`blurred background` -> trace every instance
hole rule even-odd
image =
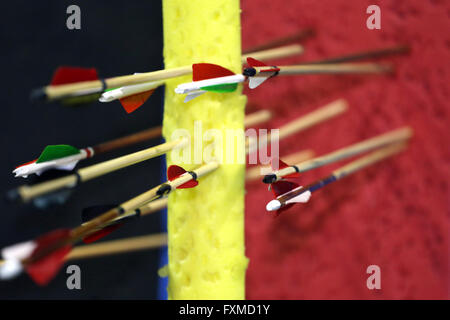
[[[330,76],[280,77],[256,90],[244,90],[248,97],[247,113],[266,108],[274,112],[273,121],[260,127],[276,128],[294,118],[338,98],[346,98],[351,106],[345,114],[281,142],[280,157],[305,149],[321,154],[404,125],[411,125],[416,132],[409,149],[404,153],[318,191],[307,205],[298,205],[276,219],[266,213],[265,204],[272,198],[266,187],[258,181],[246,184],[246,254],[250,261],[247,275],[246,294],[248,299],[443,299],[449,298],[449,170],[448,127],[449,123],[448,90],[450,47],[449,1],[378,1],[242,0],[242,45],[244,49],[308,28],[316,30],[316,36],[304,41],[305,55],[273,63],[297,63],[399,44],[409,44],[412,48],[411,55],[388,58],[397,66],[394,76]],[[99,1],[60,1],[49,4],[19,1],[5,3],[1,32],[4,47],[2,63],[3,113],[1,118],[2,144],[0,191],[6,191],[27,182],[10,174],[18,164],[34,159],[47,144],[67,144],[84,147],[158,125],[162,122],[162,88],[143,107],[127,115],[118,102],[69,108],[54,104],[30,104],[29,90],[48,83],[54,70],[61,65],[96,67],[101,77],[162,69],[162,26],[160,1]],[[38,287],[25,275],[9,282],[0,282],[0,299],[157,299],[158,295],[158,249],[70,262],[80,266],[82,273],[82,290],[68,290],[64,271],[46,287]],[[19,206],[1,202],[0,247],[30,239],[57,227],[79,225],[81,209],[90,205],[122,202],[155,185],[164,176],[163,159],[156,158],[85,183],[74,192],[66,204],[43,211],[28,205]],[[127,225],[104,240],[152,233],[162,231],[163,212]],[[67,30],[66,25],[66,7],[75,3],[81,7],[81,30]],[[155,140],[84,161],[84,166],[157,144],[159,140]],[[381,30],[368,30],[366,8],[373,3],[381,7]],[[381,290],[368,290],[366,268],[374,264],[381,267]],[[302,183],[307,183],[325,175],[340,164],[325,167],[303,174]]]
[[[18,165],[36,158],[47,144],[68,144],[81,148],[162,124],[162,88],[158,89],[145,106],[131,114],[125,112],[119,102],[93,104],[71,108],[55,103],[31,103],[29,99],[30,90],[49,83],[56,67],[65,65],[97,68],[100,77],[106,77],[162,69],[162,18],[160,1],[108,1],[59,1],[45,2],[15,1],[5,3],[5,16],[2,20],[1,37],[4,44],[2,67],[5,76],[2,81],[4,113],[1,117],[2,149],[0,180],[0,190],[4,192],[25,183],[30,179],[14,178],[11,171]],[[148,250],[133,253],[70,262],[80,266],[82,274],[82,290],[68,290],[66,286],[67,275],[64,268],[47,287],[37,287],[26,274],[10,282],[0,282],[0,298],[7,299],[156,299],[157,291],[159,250]],[[28,205],[17,205],[0,202],[2,217],[0,225],[0,247],[31,239],[43,233],[59,227],[73,227],[81,223],[81,210],[85,207],[100,204],[120,203],[141,193],[157,184],[162,177],[162,158],[155,158],[88,182],[76,189],[66,204],[43,211]],[[161,230],[160,213],[127,225],[105,239],[107,240],[149,234]],[[78,167],[86,166],[158,144],[160,140],[156,139],[83,161]],[[81,10],[81,30],[69,30],[66,26],[66,8],[72,4],[78,4]]]
[[[280,35],[294,32],[302,27],[313,27],[318,35],[305,42],[305,54],[291,62],[312,60],[398,44],[409,44],[412,50],[410,55],[386,59],[395,63],[395,76],[329,76],[281,77],[262,90],[248,90],[248,112],[254,108],[269,108],[277,113],[270,126],[279,126],[291,117],[297,116],[342,96],[349,101],[350,107],[345,114],[293,137],[280,142],[280,157],[310,147],[320,154],[404,125],[412,125],[415,134],[406,152],[344,179],[317,192],[306,205],[295,207],[275,220],[265,215],[264,206],[272,197],[258,181],[247,186],[246,210],[246,249],[250,260],[247,276],[247,298],[302,299],[444,299],[449,297],[449,150],[449,93],[448,88],[450,52],[449,17],[450,3],[446,1],[353,1],[339,0],[313,1],[303,0],[282,1],[242,1],[242,16],[243,44],[250,46]],[[369,30],[366,26],[368,5],[379,5],[381,12],[381,30]],[[381,268],[381,290],[368,290],[366,268],[373,264]],[[307,183],[326,175],[341,163],[305,173],[301,181]]]

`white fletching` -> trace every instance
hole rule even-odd
[[[229,84],[240,83],[245,81],[246,77],[241,74],[234,75],[209,79],[187,83],[181,84],[175,88],[175,92],[179,94],[186,94],[193,91],[197,91],[204,87],[219,85],[225,84]]]
[[[75,168],[76,164],[77,166],[78,161],[73,161],[75,162],[71,162],[67,164],[59,165],[58,165],[54,167],[60,170],[71,171]]]
[[[22,272],[23,268],[22,264],[21,264],[20,260],[14,259],[7,259],[9,260],[5,260],[1,265],[0,263],[0,280],[8,280],[14,278],[20,274]]]
[[[35,248],[36,248],[36,243],[33,241],[26,241],[9,246],[2,249],[1,252],[2,257],[6,260],[11,259],[21,260],[26,258],[30,256]]]
[[[65,157],[58,159],[47,161],[40,163],[33,162],[29,164],[21,166],[12,171],[16,177],[22,177],[26,178],[28,175],[35,174],[39,175],[45,171],[55,168],[57,169],[71,171],[75,167],[79,160],[87,158],[87,153],[83,148],[80,153],[70,156]],[[89,152],[93,153],[92,148]]]
[[[184,101],[185,103],[190,101],[199,96],[207,92],[208,91],[200,90],[196,90],[198,91],[193,91],[188,93],[186,96]]]
[[[311,196],[311,192],[309,191],[307,191],[295,197],[290,199],[291,200],[286,201],[286,204],[293,203],[304,203],[308,202]]]
[[[249,88],[252,89],[256,88],[257,87],[262,84],[262,83],[268,79],[268,77],[259,76],[255,76],[253,77],[249,77]]]
[[[140,84],[126,86],[105,92],[100,96],[99,101],[102,102],[109,102],[120,99],[137,94],[152,90],[164,84],[164,81],[151,81],[153,82],[148,82]]]

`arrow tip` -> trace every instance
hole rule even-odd
[[[0,280],[9,280],[14,278],[19,275],[22,271],[23,267],[20,261],[16,259],[6,259],[0,266]]]
[[[279,201],[275,199],[275,200],[270,201],[266,206],[266,210],[269,211],[275,211],[280,209],[281,208],[281,204],[280,201]]]
[[[35,102],[40,101],[44,101],[47,99],[47,95],[45,89],[46,88],[40,88],[36,89],[33,89],[31,92],[30,97],[30,101]]]
[[[21,198],[21,197],[17,189],[14,189],[7,191],[5,195],[5,201],[9,203],[16,203],[20,202]]]

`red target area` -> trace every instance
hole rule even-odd
[[[274,117],[268,128],[277,128],[288,121],[338,98],[347,98],[350,108],[344,114],[280,142],[280,158],[303,149],[312,149],[319,155],[408,124],[415,130],[409,147],[405,152],[330,185],[313,194],[309,203],[296,205],[276,218],[268,214],[264,205],[273,198],[265,185],[259,181],[247,183],[246,206],[246,254],[250,260],[247,276],[247,299],[446,299],[449,291],[449,198],[448,185],[450,156],[448,135],[449,115],[449,82],[450,41],[448,33],[450,22],[446,13],[450,8],[448,1],[348,1],[344,0],[322,1],[283,1],[256,0],[242,2],[243,49],[310,27],[316,29],[316,36],[304,41],[305,55],[274,62],[280,65],[304,62],[400,44],[411,45],[411,54],[386,58],[395,65],[395,75],[325,75],[276,77],[255,90],[245,89],[248,99],[248,112],[266,108],[273,111]],[[381,8],[381,30],[371,30],[366,27],[367,7],[375,3]],[[365,272],[369,265],[379,265],[381,272],[381,290],[369,290],[365,282],[370,275]],[[342,163],[337,163],[302,174],[301,183],[306,184],[326,175]]]

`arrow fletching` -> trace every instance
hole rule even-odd
[[[202,90],[196,90],[198,91],[193,91],[188,93],[186,96],[184,101],[185,103],[190,101],[194,99],[207,92],[208,91]]]
[[[278,181],[271,184],[271,189],[275,197],[275,198],[288,192],[294,189],[299,187],[299,185],[293,182],[282,180],[283,181]],[[277,216],[282,212],[287,210],[292,207],[296,203],[304,203],[308,202],[311,196],[311,191],[307,191],[303,193],[286,201],[284,206],[277,210]]]
[[[230,70],[223,67],[219,65],[207,63],[200,63],[196,64],[193,64],[193,81],[198,81],[235,75],[235,73]],[[231,83],[229,84],[221,84],[201,87],[201,90],[220,93],[234,92],[237,88],[237,83]]]
[[[50,145],[45,147],[45,148],[39,157],[36,161],[36,163],[42,163],[42,162],[54,160],[78,154],[81,152],[79,149],[69,145]]]
[[[300,186],[296,183],[289,181],[278,181],[271,184],[271,186],[272,193],[273,193],[275,198],[288,192]]]
[[[251,57],[248,57],[247,60],[247,64],[251,67],[264,67],[269,66],[263,62],[258,60]]]
[[[201,87],[201,90],[212,92],[221,93],[225,93],[234,92],[237,88],[238,84],[236,83],[233,83],[229,84],[222,84],[209,86]]]
[[[124,225],[124,223],[134,219],[139,215],[129,215],[116,220],[112,220],[110,224],[91,234],[82,239],[84,243],[91,243],[96,241],[108,235],[119,228]],[[82,210],[82,221],[83,223],[87,222],[118,206],[114,204],[110,204],[108,205],[100,205],[88,207]]]
[[[259,86],[265,81],[271,77],[277,74],[280,70],[279,68],[272,66],[270,66],[261,61],[255,59],[248,56],[247,61],[248,65],[253,68],[254,67],[266,67],[268,68],[259,70],[259,73],[254,76],[250,76],[249,79],[249,89],[253,89]]]
[[[175,165],[171,165],[168,169],[167,171],[168,181],[172,181],[179,177],[187,172],[185,169],[179,166]],[[190,188],[192,188],[198,185],[198,181],[193,179],[177,187],[177,189]]]
[[[55,86],[64,84],[94,80],[98,80],[98,76],[97,72],[95,68],[86,68],[66,66],[62,66],[57,68],[53,75],[50,85]]]
[[[272,158],[271,162],[271,166],[273,171],[277,171],[286,168],[291,166],[287,164],[278,158]],[[300,177],[300,173],[296,172],[288,175],[284,176],[284,178],[296,178]]]
[[[275,198],[285,193],[290,191],[295,188],[299,186],[299,185],[293,182],[287,181],[277,181],[279,182],[272,183],[271,186],[272,193],[274,194],[274,198]],[[277,212],[277,216],[282,212],[292,207],[295,204],[289,204],[282,207],[275,212]]]
[[[94,153],[92,148],[87,148],[80,150],[69,145],[51,145],[46,147],[37,160],[32,161],[17,167],[12,172],[17,176],[26,177],[29,175],[34,173],[40,176],[43,172],[54,169],[69,171],[73,170],[79,160],[92,157]]]
[[[37,159],[30,161],[20,165],[15,168],[16,169],[26,166],[31,164],[36,163]]]
[[[311,192],[309,190],[307,191],[306,191],[297,196],[292,198],[286,202],[287,204],[300,203],[307,203],[309,200],[311,196]]]
[[[120,102],[123,107],[127,113],[130,113],[134,111],[144,104],[147,100],[153,93],[156,90],[154,89],[145,92],[133,95],[120,99]]]
[[[82,239],[83,242],[87,244],[94,242],[108,235],[122,226],[124,225],[121,223],[119,224],[114,224],[103,228],[97,231]]]
[[[64,263],[65,256],[72,250],[72,244],[64,244],[64,241],[68,239],[70,235],[70,229],[59,229],[48,233],[36,239],[36,247],[31,254],[30,258],[36,257],[37,260],[32,262],[24,268],[34,282],[42,286],[47,284],[57,273]],[[46,251],[53,246],[57,246],[61,245],[57,250],[50,250],[50,254],[45,254]],[[41,258],[40,255],[44,255]]]
[[[219,65],[207,63],[197,63],[199,64],[194,64],[192,65],[193,73],[193,81],[198,81],[227,76],[235,75],[235,73],[230,70],[223,67]]]

